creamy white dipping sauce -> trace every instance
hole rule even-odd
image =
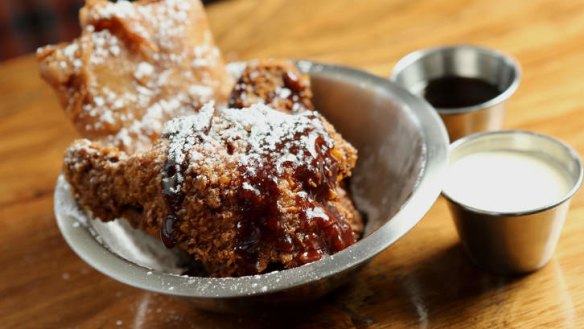
[[[564,168],[550,159],[532,153],[508,151],[486,151],[466,155],[450,164],[444,191],[449,197],[460,203],[480,210],[498,212],[517,212],[530,210],[549,205],[562,199],[571,188],[571,180]]]

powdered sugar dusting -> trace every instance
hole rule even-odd
[[[96,240],[105,247],[122,257],[136,264],[168,273],[180,274],[185,270],[179,265],[184,263],[185,255],[174,250],[166,249],[159,240],[153,238],[140,230],[132,228],[126,221],[119,220],[108,222],[103,222],[99,220],[89,220],[91,214],[83,211],[76,202],[71,189],[64,176],[59,176],[55,193],[55,210],[60,225],[68,224],[78,230],[87,229]]]
[[[241,296],[268,293],[275,288],[281,287],[290,283],[290,279],[283,279],[288,271],[274,271],[265,274],[234,278],[217,278],[195,277],[180,274],[185,270],[177,264],[184,264],[184,255],[164,247],[161,242],[147,235],[139,230],[133,229],[124,221],[118,220],[105,223],[98,220],[89,220],[89,214],[81,210],[77,204],[69,186],[64,177],[60,175],[55,192],[55,208],[58,225],[73,225],[77,223],[83,223],[78,229],[88,230],[91,234],[92,238],[108,249],[132,263],[142,266],[143,280],[153,287],[161,286],[171,293],[175,291],[181,294],[187,292],[192,295],[221,296],[227,293],[233,293]],[[293,281],[302,282],[315,280],[319,278],[319,274],[314,271],[312,266],[300,266],[295,274]],[[65,230],[63,235],[71,235]]]
[[[109,30],[102,30],[102,31],[91,33],[91,41],[93,48],[93,52],[92,52],[89,60],[90,64],[95,65],[103,64],[107,63],[109,58],[118,56],[120,52],[120,47],[122,47],[120,39],[116,36],[112,34]]]
[[[234,151],[233,155],[240,167],[245,168],[249,174],[254,175],[257,170],[261,170],[262,164],[268,155],[277,160],[276,169],[278,174],[282,174],[284,166],[298,167],[308,164],[317,157],[316,146],[317,139],[321,138],[328,147],[332,148],[334,143],[322,125],[321,116],[316,112],[305,112],[293,115],[277,111],[263,104],[258,104],[246,109],[227,109],[219,110],[216,116],[210,122],[214,104],[206,104],[200,114],[175,119],[169,122],[165,129],[164,135],[170,136],[170,143],[168,156],[176,163],[183,163],[185,156],[184,151],[194,144],[195,138],[199,138],[201,143],[229,145],[239,145]],[[208,129],[207,134],[201,134],[204,129]],[[254,188],[249,186],[250,191]]]
[[[138,65],[134,74],[134,77],[138,80],[142,80],[144,77],[152,75],[154,72],[154,67],[150,64],[146,62],[140,62]]]
[[[184,181],[183,171],[181,168],[186,159],[186,155],[196,142],[201,141],[211,125],[211,121],[214,113],[214,102],[210,102],[203,107],[198,114],[181,118],[170,121],[165,127],[163,133],[163,137],[168,138],[169,142],[169,147],[167,155],[167,163],[175,168],[171,171],[175,174],[163,177],[163,184],[164,190],[173,193],[178,193],[181,188]]]
[[[263,104],[257,104],[245,110],[227,109],[222,112],[224,119],[231,122],[233,128],[222,133],[227,140],[243,139],[247,144],[247,153],[239,155],[238,161],[242,167],[246,167],[251,174],[263,161],[267,155],[277,159],[277,173],[282,174],[284,163],[296,167],[309,163],[317,155],[314,151],[317,137],[324,138],[326,144],[332,147],[333,143],[322,125],[320,116],[315,112],[308,112],[292,115],[277,111]]]
[[[243,178],[251,178],[269,169],[264,166],[269,165],[275,181],[289,168],[293,169],[302,167],[306,170],[314,172],[321,171],[319,161],[330,161],[325,158],[320,158],[317,149],[317,140],[330,150],[335,144],[322,124],[322,117],[316,112],[305,112],[293,115],[277,111],[263,104],[257,104],[247,109],[225,109],[215,110],[214,102],[210,102],[203,107],[198,114],[177,118],[166,123],[162,137],[168,141],[168,147],[162,184],[166,193],[177,195],[183,188],[185,172],[189,166],[196,168],[203,165],[213,168],[220,167],[226,160],[234,163],[236,167],[241,168]],[[254,179],[244,180],[241,184],[241,188],[255,194],[261,193],[261,189],[254,184]],[[322,209],[312,211],[317,217],[326,218]]]
[[[306,211],[307,218],[311,219],[312,218],[322,218],[326,219],[330,218],[328,216],[322,207],[315,207],[313,208],[308,208]]]
[[[164,123],[171,118],[194,113],[205,103],[214,99],[217,93],[225,93],[223,86],[230,85],[230,77],[224,67],[219,50],[215,47],[202,6],[196,1],[167,0],[163,1],[135,3],[127,1],[109,2],[103,1],[86,4],[86,15],[81,18],[82,35],[67,46],[50,46],[38,50],[39,54],[54,52],[50,55],[58,60],[56,66],[62,70],[61,76],[72,76],[70,80],[83,82],[64,85],[60,92],[64,92],[69,103],[65,104],[68,113],[79,113],[75,118],[83,135],[131,151],[139,151],[148,148],[160,133]]]

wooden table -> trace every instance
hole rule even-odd
[[[489,328],[582,327],[584,323],[584,193],[576,194],[555,256],[545,268],[528,276],[513,278],[487,275],[471,266],[462,254],[454,228],[443,200],[439,200],[420,224],[401,240],[367,266],[354,282],[301,313],[230,316],[212,314],[196,310],[172,298],[138,290],[117,282],[97,272],[80,260],[66,245],[57,228],[53,214],[53,189],[61,164],[63,150],[76,136],[48,86],[40,82],[34,58],[25,57],[0,64],[0,328],[164,328],[278,328],[283,326],[325,328],[451,327],[458,328],[478,327]],[[584,154],[584,0],[502,0],[479,1],[461,0],[382,0],[350,1],[273,0],[222,2],[211,6],[208,11],[216,39],[229,60],[274,57],[304,58],[355,66],[385,77],[402,55],[419,48],[454,43],[474,43],[497,48],[517,58],[523,67],[523,78],[519,90],[509,103],[505,127],[531,130],[559,137]]]

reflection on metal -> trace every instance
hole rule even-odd
[[[139,329],[148,328],[144,326],[146,322],[146,318],[148,311],[152,293],[148,292],[145,292],[147,293],[142,294],[142,298],[139,303],[136,314],[134,318],[134,323],[132,328],[135,329]]]

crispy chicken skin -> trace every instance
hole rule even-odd
[[[301,73],[291,61],[270,59],[249,62],[234,87],[228,104],[232,108],[245,108],[257,103],[263,103],[283,112],[297,113],[307,110],[313,110],[314,108],[311,100],[312,94],[309,77]]]
[[[243,276],[302,265],[339,251],[354,243],[363,232],[363,222],[345,189],[344,182],[355,165],[357,153],[313,107],[309,76],[301,73],[292,62],[276,60],[253,61],[247,65],[235,86],[213,41],[202,5],[198,0],[148,0],[111,2],[104,0],[88,0],[80,14],[81,36],[70,43],[44,47],[37,52],[41,75],[54,89],[67,115],[84,138],[76,141],[67,149],[64,162],[64,173],[80,205],[96,219],[108,221],[122,218],[160,240],[169,248],[176,246],[201,262],[211,276]],[[227,103],[232,108],[220,109]]]
[[[246,108],[258,103],[266,104],[279,111],[291,114],[313,110],[311,83],[309,76],[300,72],[294,63],[288,60],[266,59],[251,61],[247,63],[233,89],[228,105],[233,108]],[[354,207],[350,196],[345,189],[344,183],[336,189],[347,211],[352,211],[351,216],[354,220],[351,225],[357,225],[354,231],[361,231],[363,223],[361,213]]]
[[[234,82],[226,69],[219,50],[215,47],[203,7],[198,0],[143,0],[134,2],[122,1],[115,3],[104,0],[89,0],[80,12],[81,36],[70,43],[47,46],[38,50],[37,54],[42,78],[52,86],[60,100],[66,114],[83,137],[116,146],[126,151],[144,150],[151,146],[167,120],[183,115],[192,114],[210,100],[226,102]]]
[[[362,229],[361,218],[338,184],[349,175],[356,162],[356,150],[339,135],[329,123],[316,112],[309,111],[293,115],[276,111],[264,105],[256,105],[242,110],[234,109],[217,110],[209,103],[197,114],[170,121],[154,146],[149,150],[129,155],[114,147],[84,140],[75,141],[67,150],[64,163],[64,173],[81,205],[103,221],[125,218],[134,226],[162,239],[168,247],[177,246],[201,262],[212,276],[238,276],[262,273],[274,268],[290,268],[314,261],[345,248],[355,242]]]

